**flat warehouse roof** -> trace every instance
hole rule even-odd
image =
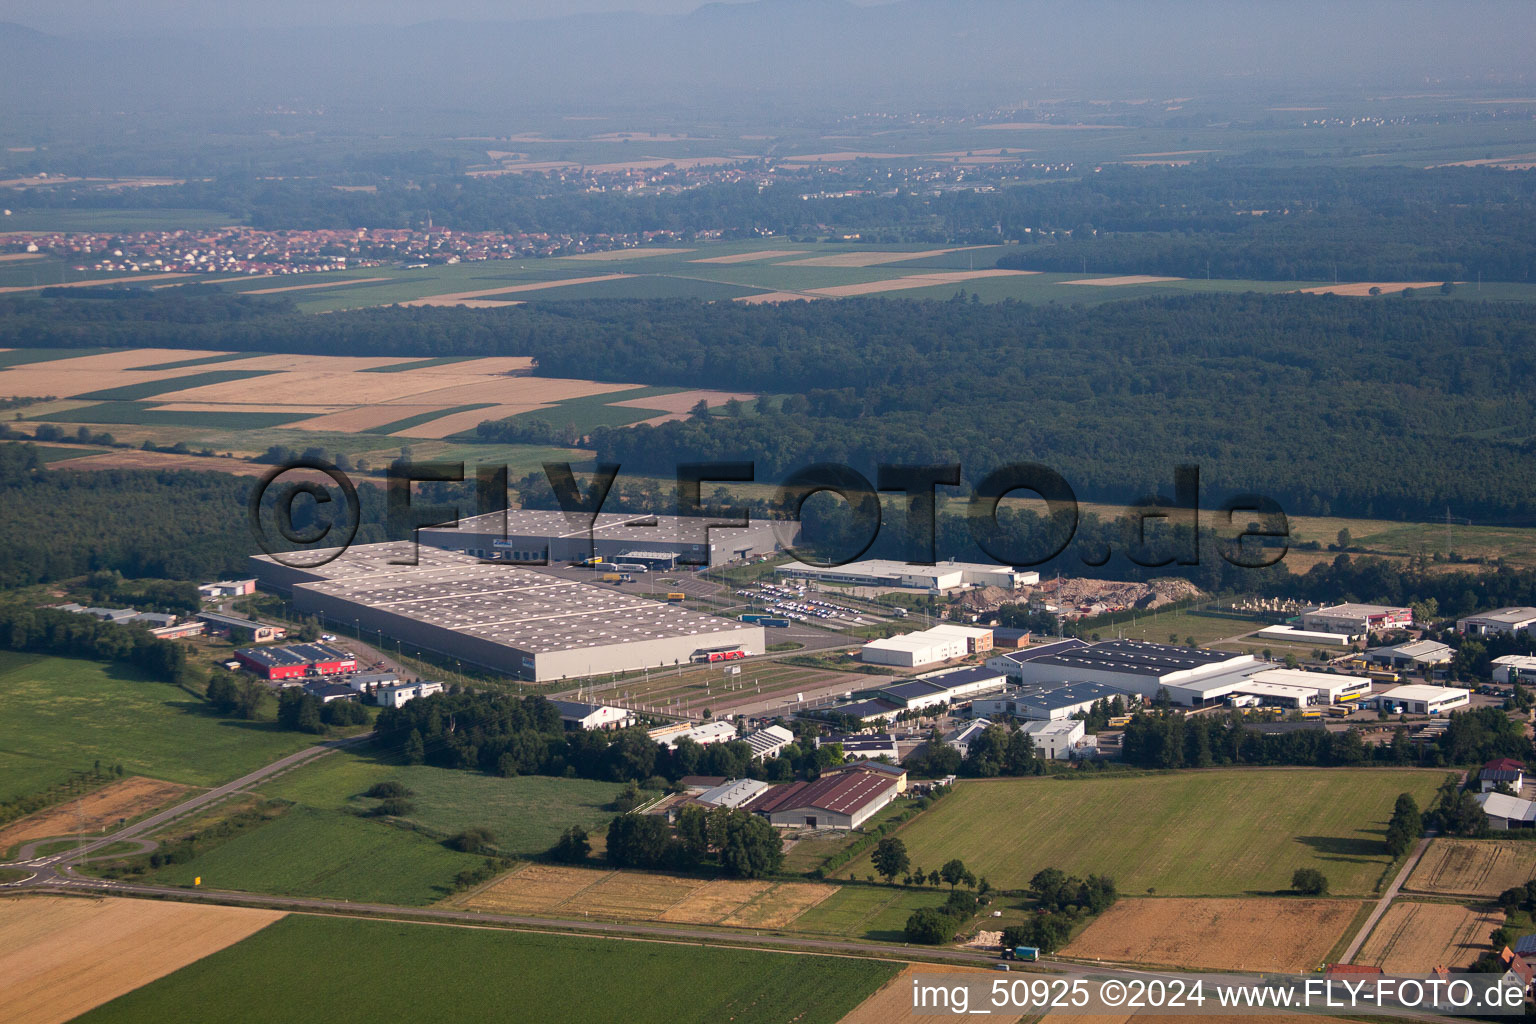
[[[507,564],[483,564],[471,557],[422,546],[419,566],[388,566],[388,555],[410,547],[404,543],[356,546],[335,561],[310,572],[326,576],[293,585],[296,591],[406,617],[454,632],[537,653],[606,646],[645,640],[698,637],[702,645],[716,646],[737,637],[742,643],[759,635],[761,627],[696,612],[593,584]]]
[[[750,520],[746,527],[731,524],[725,517],[600,513],[591,521],[586,513],[569,514],[556,510],[510,509],[505,512],[505,531],[508,536],[532,536],[553,539],[582,539],[589,536],[603,540],[623,539],[636,544],[665,543],[706,544],[710,534],[719,542],[729,543],[730,532],[715,532],[773,525],[773,520]],[[461,518],[457,527],[435,527],[422,530],[422,534],[492,534],[500,537],[503,531],[503,512]]]
[[[1251,659],[1251,655],[1235,652],[1224,652],[1198,648],[1184,648],[1140,641],[1121,640],[1098,643],[1062,654],[1049,654],[1030,660],[1038,664],[1138,674],[1163,674],[1194,669],[1240,659]]]
[[[1408,700],[1432,702],[1448,699],[1466,698],[1470,696],[1470,691],[1462,688],[1442,687],[1425,684],[1409,684],[1391,688],[1376,696],[1398,700]]]

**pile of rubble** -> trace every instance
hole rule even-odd
[[[1102,605],[1109,611],[1132,609],[1152,610],[1172,603],[1202,597],[1204,592],[1187,580],[1172,578],[1162,578],[1143,583],[1072,578],[1046,581],[1032,590],[1031,598],[1045,599],[1057,604],[1075,607]]]

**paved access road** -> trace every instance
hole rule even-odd
[[[35,872],[32,878],[6,884],[0,888],[16,888],[48,883],[56,879],[68,878],[70,865],[87,859],[97,851],[126,840],[147,841],[138,838],[182,817],[297,766],[338,749],[372,740],[374,733],[370,732],[347,738],[323,742],[291,754],[221,786],[195,795],[165,810],[98,838],[43,857],[33,855],[38,846],[53,844],[57,839],[41,840],[21,846],[16,861],[0,867]]]

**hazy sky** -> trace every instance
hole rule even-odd
[[[47,32],[68,33],[133,29],[160,29],[179,25],[194,28],[225,26],[299,24],[410,24],[441,18],[485,20],[512,20],[609,11],[634,11],[656,14],[681,14],[703,6],[703,0],[434,0],[430,4],[412,0],[267,0],[257,3],[230,3],[223,0],[138,0],[130,4],[120,0],[0,0],[0,21],[9,21]],[[876,0],[853,0],[868,5]]]

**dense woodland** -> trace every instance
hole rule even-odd
[[[1250,491],[1273,498],[1291,513],[1426,518],[1452,511],[1480,519],[1530,522],[1536,512],[1536,408],[1522,398],[1536,376],[1536,326],[1525,304],[1356,300],[1300,295],[1205,295],[1115,303],[1090,308],[875,299],[771,307],[680,301],[554,303],[498,310],[376,309],[311,318],[284,312],[282,304],[222,296],[179,299],[168,290],[142,299],[14,298],[0,301],[0,345],[61,347],[139,345],[367,355],[534,355],[545,375],[765,392],[789,396],[728,416],[591,432],[591,446],[632,472],[673,473],[678,462],[747,458],[769,482],[817,461],[845,462],[871,473],[876,462],[959,462],[971,482],[1001,464],[1039,460],[1063,475],[1081,498],[1130,503],[1166,490],[1175,464],[1198,463],[1208,501]]]
[[[1330,167],[1279,168],[1236,157],[1190,167],[1109,167],[1074,173],[1028,171],[1032,184],[931,194],[888,189],[882,164],[860,161],[845,170],[783,173],[776,185],[716,184],[670,192],[592,192],[586,182],[537,174],[467,177],[452,158],[402,153],[401,159],[337,177],[264,177],[230,174],[130,194],[78,189],[0,190],[0,204],[14,208],[143,206],[218,209],[255,226],[278,229],[423,226],[428,222],[457,229],[560,234],[721,231],[727,237],[861,234],[866,241],[990,243],[1019,239],[1029,247],[1004,265],[1046,270],[1147,273],[1230,278],[1342,280],[1532,280],[1536,264],[1536,176],[1488,168]],[[801,199],[809,191],[865,192],[840,198]],[[339,191],[333,184],[372,185],[375,191]]]

